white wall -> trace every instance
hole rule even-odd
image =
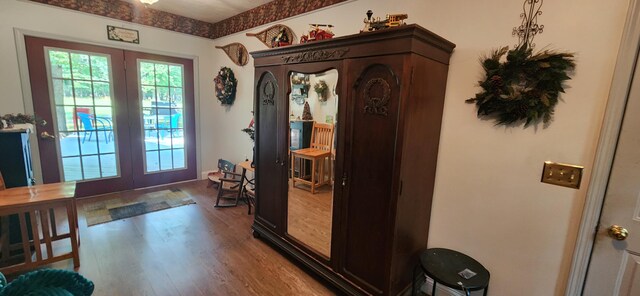
[[[0,60],[1,69],[0,74],[0,114],[23,112],[30,112],[24,105],[31,106],[30,97],[23,99],[17,52],[23,52],[24,48],[17,48],[14,39],[14,28],[23,32],[49,38],[89,43],[112,47],[190,58],[194,60],[196,95],[197,128],[202,128],[205,134],[210,135],[216,122],[207,112],[214,108],[214,91],[212,82],[216,69],[212,68],[213,58],[211,51],[213,40],[195,37],[166,30],[143,26],[88,14],[27,1],[0,0]],[[140,30],[140,46],[106,39],[106,25],[112,25]],[[200,136],[198,140],[198,154],[206,154],[217,139],[211,136]],[[39,172],[39,167],[35,166],[34,171]],[[34,165],[40,163],[34,158]]]
[[[601,123],[627,7],[628,1],[569,0],[544,2],[543,14],[539,19],[546,29],[535,41],[539,48],[546,46],[576,52],[578,67],[561,102],[556,109],[555,120],[548,129],[495,127],[492,122],[479,120],[475,117],[475,106],[463,103],[480,89],[475,84],[483,76],[478,58],[499,46],[516,44],[517,40],[511,36],[511,29],[520,24],[521,1],[488,0],[484,1],[395,0],[391,1],[356,0],[284,21],[300,35],[308,28],[307,23],[332,23],[337,37],[358,32],[367,9],[373,9],[375,16],[403,12],[409,13],[409,23],[417,23],[457,44],[451,62],[445,105],[431,224],[429,246],[457,249],[481,261],[491,272],[491,295],[561,295],[565,287]],[[200,165],[204,171],[215,168],[218,157],[238,161],[251,156],[252,142],[240,130],[249,124],[252,109],[253,59],[244,68],[233,65],[224,53],[212,47],[240,41],[251,51],[265,49],[264,44],[242,32],[214,41],[33,3],[11,0],[0,0],[0,90],[0,113],[23,112],[25,104],[21,90],[13,28],[18,28],[64,39],[164,54],[197,57],[196,97],[199,113]],[[582,189],[576,190],[539,183],[542,165],[545,160],[585,165]],[[221,66],[228,66],[234,70],[239,81],[236,103],[230,107],[221,107],[215,97],[211,81]],[[142,38],[139,46],[105,40],[106,24],[138,29]],[[255,33],[267,26],[249,30]]]
[[[443,121],[429,242],[429,247],[445,247],[459,250],[479,260],[491,271],[491,295],[562,295],[565,288],[601,123],[629,1],[566,0],[562,1],[545,1],[539,21],[546,29],[534,40],[538,48],[549,47],[576,52],[577,69],[555,112],[555,120],[548,129],[495,127],[493,122],[476,119],[475,107],[464,102],[480,90],[475,84],[483,77],[478,59],[500,46],[517,44],[517,39],[511,36],[511,29],[520,24],[522,1],[408,0],[382,1],[358,0],[283,21],[299,35],[305,32],[309,23],[329,23],[335,25],[334,32],[339,36],[357,33],[367,10],[372,9],[375,16],[404,12],[409,14],[408,23],[416,23],[457,44],[451,60]],[[213,50],[215,68],[230,66],[239,80],[238,99],[231,108],[213,108],[214,117],[227,128],[218,136],[229,141],[211,147],[211,157],[203,157],[203,168],[213,168],[215,159],[222,157],[238,160],[250,152],[251,142],[239,130],[249,122],[252,108],[253,60],[246,67],[237,67],[219,50]],[[585,165],[582,188],[577,190],[539,183],[544,160]],[[240,41],[251,51],[266,49],[265,45],[242,32],[215,40],[216,46]],[[268,26],[248,30],[255,33]]]

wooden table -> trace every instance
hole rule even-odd
[[[251,161],[247,160],[238,164],[242,169],[242,171],[240,181],[240,189],[238,193],[238,197],[239,199],[243,197],[243,194],[246,198],[246,200],[248,207],[248,212],[250,215],[251,211],[251,205],[252,201],[250,199],[246,194],[245,189],[245,182],[248,184],[254,184],[253,179],[249,179],[246,175],[247,171],[251,172],[255,172],[255,167],[251,167]]]
[[[66,182],[12,188],[0,191],[0,212],[2,228],[0,239],[1,252],[0,259],[4,265],[8,263],[11,265],[0,268],[0,272],[7,274],[22,270],[28,269],[66,259],[73,259],[74,267],[80,267],[78,248],[80,242],[79,238],[77,209],[74,196],[76,186],[75,182]],[[9,223],[8,215],[18,214],[19,218],[22,242],[13,246],[9,242]],[[57,227],[53,213],[53,208],[65,207],[69,228],[69,233],[63,234],[58,234]],[[58,255],[54,254],[53,241],[69,239],[71,243],[71,252]],[[17,263],[12,260],[10,252],[18,250],[22,248],[20,256],[24,259]],[[29,234],[27,224],[29,218],[31,229]]]

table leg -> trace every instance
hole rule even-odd
[[[78,247],[79,241],[77,229],[77,217],[74,212],[74,204],[75,200],[71,199],[71,200],[67,202],[66,206],[68,218],[70,235],[71,244],[73,260],[74,264],[74,268],[78,268],[80,265],[80,261]]]
[[[435,296],[436,288],[436,284],[437,284],[435,280],[436,279],[433,279],[433,283],[432,292],[431,296]]]
[[[9,237],[9,216],[7,215],[0,217],[1,231],[1,233],[0,240],[2,244],[2,258],[0,262],[8,261],[9,257],[10,244]]]
[[[314,159],[311,160],[312,164],[311,181],[311,193],[314,194],[315,192],[315,184],[317,176],[316,175],[316,160]]]
[[[291,180],[292,188],[295,188],[295,156],[292,152],[291,154]]]
[[[80,238],[79,228],[78,215],[77,204],[74,196],[72,203],[73,207],[73,212],[75,219],[75,223],[77,234],[77,243],[79,247],[81,243]]]
[[[246,176],[246,169],[244,168],[242,168],[242,172],[240,178],[239,188],[238,195],[236,201],[236,206],[237,206],[239,201],[242,196],[244,189],[244,183]]]

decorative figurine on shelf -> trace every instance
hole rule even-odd
[[[327,94],[326,93],[328,89],[328,87],[325,81],[324,80],[320,80],[314,84],[314,91],[316,92],[318,96],[318,100],[321,102],[326,102],[328,98]]]
[[[291,44],[287,31],[285,28],[281,28],[280,32],[274,37],[272,38],[271,43],[271,48],[281,47],[286,46]]]
[[[302,35],[300,39],[300,44],[306,43],[312,41],[318,41],[326,39],[330,39],[333,38],[334,34],[331,29],[334,25],[326,24],[310,24],[310,29],[308,35]]]
[[[233,72],[230,68],[226,67],[222,67],[217,75],[214,80],[215,86],[216,96],[220,101],[222,105],[232,105],[235,99],[236,90],[237,84],[237,80]]]
[[[313,120],[313,119],[308,102],[305,102],[303,109],[302,118],[302,120]]]
[[[390,14],[386,15],[386,19],[383,20],[379,17],[372,17],[373,13],[371,10],[368,10],[366,14],[368,16],[364,20],[365,27],[359,32],[367,32],[372,31],[405,25],[404,20],[408,18],[408,14]]]

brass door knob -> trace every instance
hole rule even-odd
[[[629,234],[627,230],[621,226],[613,224],[608,230],[608,234],[613,238],[620,241],[625,240],[628,236]]]

